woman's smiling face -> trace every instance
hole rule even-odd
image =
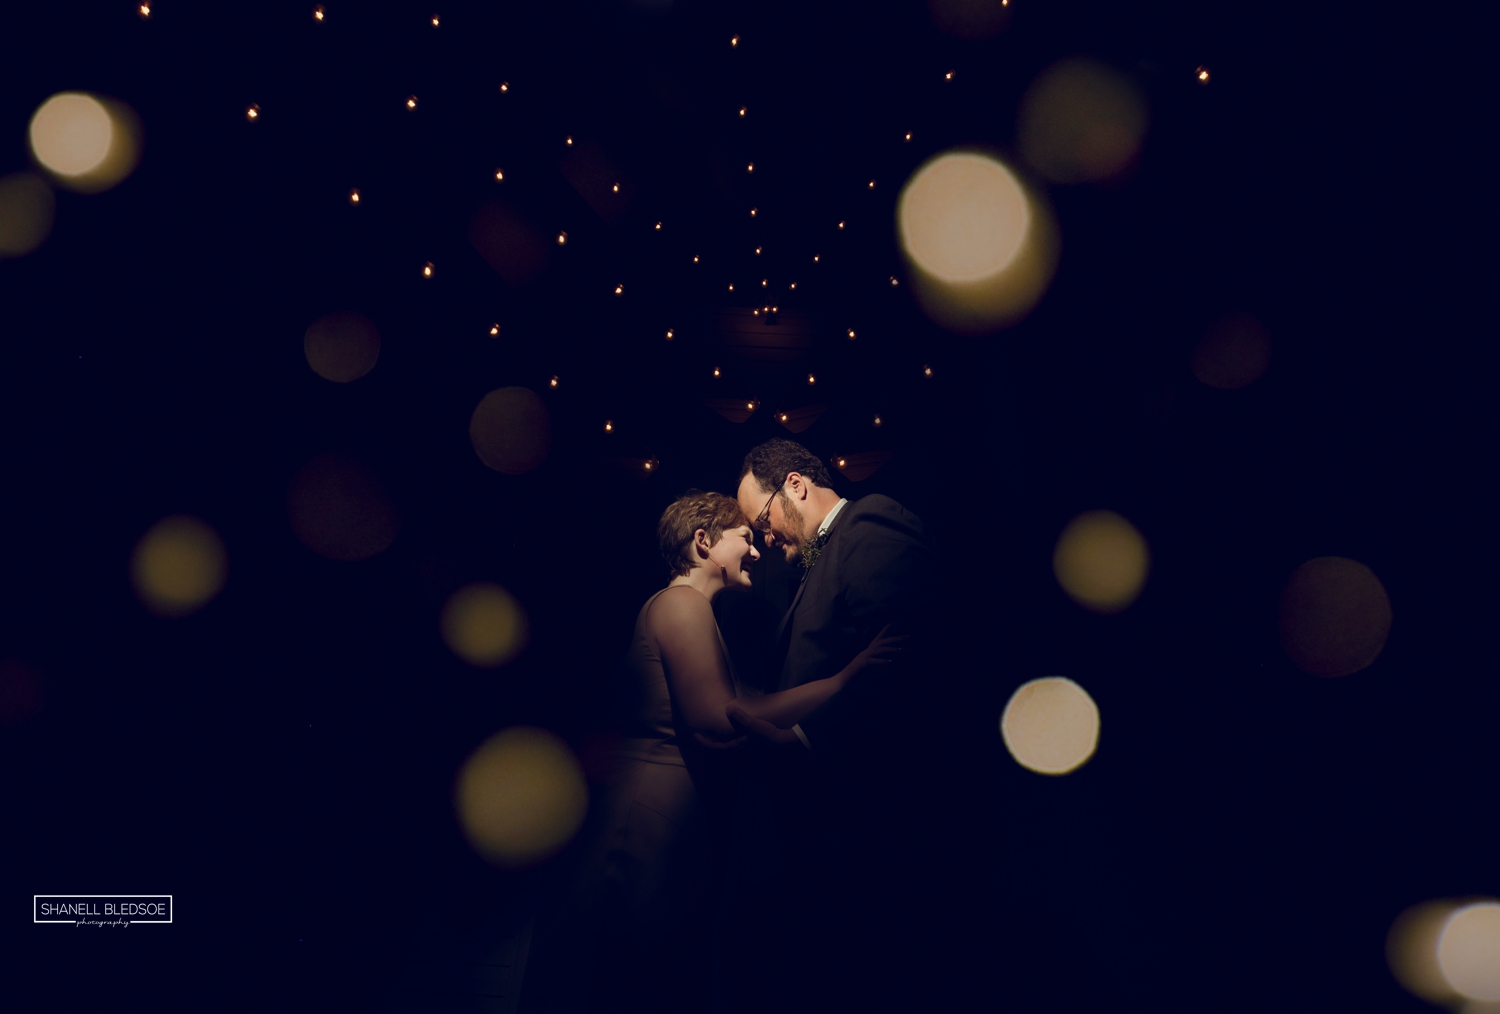
[[[733,529],[725,530],[710,550],[708,566],[722,568],[726,576],[726,586],[751,587],[750,565],[761,555],[754,545],[752,529],[747,525],[741,525]]]

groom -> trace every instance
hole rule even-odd
[[[826,1010],[813,996],[834,989],[830,1004],[848,1007],[863,991],[872,990],[871,999],[894,998],[892,969],[912,962],[898,942],[906,932],[897,896],[914,875],[903,840],[915,818],[914,751],[931,748],[919,730],[933,728],[933,694],[923,669],[923,610],[932,601],[935,553],[920,520],[891,498],[876,493],[851,501],[835,493],[824,462],[794,441],[775,438],[752,449],[743,462],[736,499],[768,547],[803,567],[803,577],[779,631],[773,665],[779,669],[779,690],[837,674],[889,624],[889,635],[910,635],[899,660],[863,671],[840,693],[791,730],[781,730],[743,714],[730,716],[750,734],[781,743],[766,766],[787,893],[766,931],[784,940],[785,969],[772,970],[775,993]]]

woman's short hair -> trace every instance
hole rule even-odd
[[[702,528],[707,534],[711,546],[717,543],[724,532],[749,523],[736,500],[722,494],[691,489],[674,501],[664,511],[659,521],[657,532],[661,554],[673,576],[686,576],[695,563],[692,548],[695,532]]]

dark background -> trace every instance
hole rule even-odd
[[[1006,31],[982,43],[939,34],[922,5],[678,3],[662,18],[612,4],[332,4],[322,25],[304,3],[162,3],[142,22],[131,3],[46,3],[7,12],[0,42],[0,173],[26,169],[25,126],[36,107],[57,90],[95,90],[131,104],[147,129],[143,163],[120,187],[95,197],[60,192],[54,233],[36,253],[0,264],[0,457],[6,536],[0,543],[0,654],[42,674],[42,711],[0,733],[6,931],[20,949],[0,988],[27,996],[103,968],[173,995],[461,1009],[397,991],[404,954],[427,930],[530,904],[550,874],[491,871],[463,843],[448,800],[456,766],[489,733],[520,722],[556,729],[586,755],[608,730],[607,685],[642,600],[661,583],[652,527],[664,503],[691,485],[732,492],[743,452],[781,430],[770,411],[812,403],[804,377],[814,370],[827,411],[800,438],[818,455],[893,451],[880,471],[840,493],[887,492],[924,517],[944,548],[953,611],[973,636],[952,647],[953,671],[914,698],[908,749],[941,759],[946,782],[890,818],[933,826],[948,919],[910,934],[942,943],[944,989],[1008,1009],[1092,1010],[1130,998],[1166,1008],[1423,1010],[1386,971],[1384,935],[1400,910],[1426,898],[1497,891],[1488,813],[1496,773],[1492,525],[1486,501],[1490,316],[1481,313],[1480,61],[1465,54],[1475,28],[1443,9],[1036,3],[1018,0]],[[991,338],[956,338],[925,321],[903,286],[892,221],[899,185],[924,158],[958,143],[1011,147],[1020,93],[1053,60],[1084,53],[1129,74],[1149,99],[1152,123],[1137,169],[1123,182],[1051,189],[1064,244],[1058,277],[1028,320]],[[1390,592],[1396,625],[1373,667],[1337,681],[1300,674],[1276,647],[1277,595],[1293,567],[1321,554],[1366,562]],[[301,547],[286,521],[287,484],[309,458],[332,449],[376,472],[402,514],[397,541],[372,560],[336,564]],[[126,561],[142,531],[174,512],[206,518],[229,546],[230,581],[208,608],[184,620],[153,619],[132,597]],[[1084,613],[1055,586],[1049,556],[1064,523],[1097,506],[1120,511],[1146,534],[1154,564],[1142,599],[1115,618]],[[1036,777],[1008,759],[995,724],[1016,685],[1052,673],[1081,682],[1103,713],[1098,755],[1066,779]],[[472,670],[443,647],[435,618],[450,591],[480,578],[511,588],[532,618],[530,649],[500,671]],[[515,383],[546,398],[556,438],[543,466],[518,478],[486,470],[468,444],[467,419],[484,392]],[[764,276],[816,335],[797,362],[734,360],[719,338],[720,314]],[[173,891],[177,924],[91,934],[26,922],[31,893]],[[474,209],[498,199],[570,239],[531,285],[506,285],[466,239]],[[1212,321],[1252,312],[1273,336],[1271,370],[1245,391],[1210,391],[1188,373],[1188,355]],[[307,369],[301,336],[317,315],[351,308],[374,318],[384,339],[379,365],[358,383],[334,386]],[[603,146],[627,180],[628,210],[608,223],[559,172],[566,135]],[[761,574],[762,604],[734,616],[747,655],[785,574]],[[762,408],[738,425],[703,406],[707,397],[756,397]],[[658,460],[649,479],[614,459]]]

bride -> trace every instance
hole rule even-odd
[[[900,639],[881,634],[837,675],[776,693],[752,697],[735,671],[711,606],[726,588],[751,587],[751,566],[759,557],[749,522],[736,500],[722,494],[692,490],[667,506],[657,526],[658,544],[672,579],[641,607],[622,674],[629,695],[615,784],[605,800],[602,833],[569,908],[574,930],[590,937],[576,957],[593,966],[593,995],[585,999],[587,973],[582,969],[538,989],[574,994],[566,1004],[562,995],[547,997],[528,989],[526,1009],[565,1009],[571,1003],[649,1006],[664,988],[704,997],[719,992],[717,971],[731,960],[711,931],[726,871],[736,768],[746,738],[728,716],[771,724],[784,742],[798,742],[792,728],[868,667],[888,662],[900,652]]]

